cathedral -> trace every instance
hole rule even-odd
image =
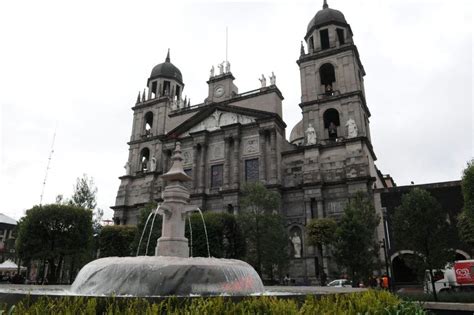
[[[329,274],[331,267],[330,257],[321,257],[315,248],[305,243],[305,226],[311,218],[340,217],[349,198],[359,190],[373,195],[374,189],[386,188],[390,184],[374,164],[376,157],[372,146],[369,122],[371,114],[365,98],[364,81],[365,72],[353,36],[352,29],[341,12],[332,8],[324,1],[323,7],[309,22],[297,62],[301,80],[301,104],[289,105],[301,109],[301,119],[288,135],[282,113],[283,96],[277,85],[275,76],[261,78],[261,88],[242,92],[234,83],[234,77],[228,62],[219,65],[217,69],[212,68],[208,82],[208,96],[202,103],[192,104],[182,96],[185,85],[181,71],[172,63],[169,52],[164,62],[154,66],[147,81],[147,89],[139,96],[133,108],[133,119],[128,158],[113,208],[115,224],[137,224],[140,208],[152,201],[160,201],[164,184],[160,177],[169,169],[171,153],[177,141],[181,143],[185,172],[194,179],[187,184],[191,194],[191,203],[205,210],[238,214],[240,193],[243,183],[257,181],[281,195],[281,213],[285,218],[289,235],[299,239],[300,248],[292,247],[290,277],[296,279],[317,279],[322,264]],[[378,233],[381,240],[384,236],[382,223]]]

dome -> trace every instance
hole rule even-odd
[[[170,62],[170,55],[168,50],[168,53],[164,63],[159,64],[155,66],[152,70],[149,80],[156,79],[154,78],[162,77],[176,80],[177,81],[182,84],[182,75],[179,69]]]
[[[307,33],[311,33],[312,29],[332,23],[339,24],[343,24],[347,25],[347,22],[342,12],[334,9],[329,8],[325,0],[322,10],[318,11],[308,25]]]
[[[304,139],[303,120],[302,120],[296,124],[293,128],[290,134],[290,137],[289,142],[293,144],[298,144],[299,141],[303,141]]]

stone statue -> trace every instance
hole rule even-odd
[[[307,130],[305,131],[306,137],[306,141],[307,145],[312,145],[316,144],[317,140],[317,136],[315,130],[312,126],[312,124],[309,124]]]
[[[213,65],[210,71],[210,78],[214,77],[214,74],[215,70],[214,65]]]
[[[296,231],[292,234],[294,235],[290,237],[290,241],[292,242],[294,250],[294,258],[301,258],[301,247],[302,243],[301,239]]]
[[[272,73],[270,77],[269,76],[270,80],[270,85],[276,85],[276,75],[275,77],[273,70]]]
[[[126,175],[130,175],[131,170],[130,167],[130,163],[127,161],[124,167],[125,169]]]
[[[219,74],[222,75],[224,70],[224,62],[220,63],[218,66],[219,70]]]
[[[348,138],[352,138],[357,137],[358,133],[358,129],[356,124],[354,120],[351,117],[347,122],[345,126],[347,127],[348,133]]]
[[[230,72],[230,62],[228,61],[226,61],[225,72],[228,73]]]
[[[151,158],[150,171],[152,172],[156,171],[156,167],[157,163],[155,162],[157,162],[155,157],[154,156]]]
[[[260,82],[261,84],[262,89],[264,87],[266,87],[266,79],[262,73],[262,77],[260,78],[259,79]]]

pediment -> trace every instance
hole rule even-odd
[[[219,129],[224,126],[239,123],[243,125],[250,124],[256,122],[257,117],[235,112],[221,110],[216,108],[209,116],[198,122],[191,127],[186,131],[180,134],[180,137],[184,137],[189,135],[191,133],[197,132],[205,130],[210,131],[214,131]]]

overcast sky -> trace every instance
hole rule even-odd
[[[180,2],[176,1],[16,1],[3,1],[0,5],[0,77],[1,167],[0,212],[17,219],[24,215],[24,211],[39,203],[47,163],[56,126],[56,139],[43,203],[53,203],[57,194],[70,197],[76,178],[85,173],[94,178],[98,189],[98,204],[110,219],[123,166],[128,156],[128,145],[132,124],[132,110],[138,91],[143,89],[153,66],[164,61],[167,49],[171,47],[171,60],[182,72],[185,85],[184,93],[194,104],[201,103],[207,95],[209,69],[225,59],[225,28],[229,29],[229,58],[239,93],[258,88],[261,74],[276,73],[277,85],[284,95],[283,112],[288,138],[293,126],[301,119],[299,70],[296,62],[307,25],[322,5],[323,0],[297,1]],[[384,174],[391,174],[398,185],[458,180],[467,161],[473,156],[472,41],[472,0],[452,0],[329,0],[329,6],[343,12],[354,33],[354,40],[366,71],[365,84],[368,106],[371,111],[370,126],[378,167]]]

